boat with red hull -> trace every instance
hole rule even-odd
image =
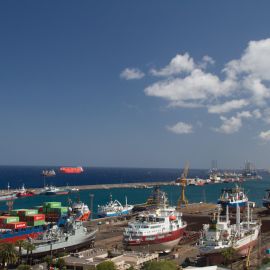
[[[81,166],[79,167],[61,167],[60,170],[61,173],[70,174],[78,174],[83,172],[83,168]]]
[[[19,197],[27,197],[34,196],[35,194],[34,192],[27,190],[26,191],[24,184],[21,189],[20,189],[18,193],[16,193],[16,196]]]
[[[177,212],[175,208],[171,207],[164,207],[151,212],[148,212],[138,216],[134,222],[130,222],[124,232],[124,236],[123,243],[125,248],[129,250],[141,251],[144,250],[150,252],[169,252],[177,245],[184,235],[187,224],[186,222],[182,220],[182,213]]]

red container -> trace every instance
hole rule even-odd
[[[45,215],[43,214],[33,214],[35,215],[30,215],[26,216],[26,220],[29,221],[36,221],[45,220]]]
[[[17,229],[26,228],[27,224],[26,226],[26,222],[12,222],[14,223],[9,223],[5,225],[5,228],[10,229],[14,229],[12,230]]]

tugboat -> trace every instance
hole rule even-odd
[[[71,217],[62,217],[58,224],[53,226],[49,229],[42,235],[36,239],[29,238],[28,241],[34,245],[33,255],[39,256],[44,255],[50,253],[62,251],[70,251],[75,250],[81,247],[88,246],[94,247],[95,235],[97,230],[89,231],[83,226],[82,221],[75,220]],[[27,255],[28,253],[26,249],[22,249],[22,254]]]
[[[125,215],[129,214],[132,210],[133,209],[133,205],[128,205],[127,202],[127,197],[126,199],[126,203],[124,207],[118,200],[112,200],[112,195],[110,195],[110,202],[105,205],[102,206],[98,205],[98,214],[97,212],[98,217],[102,218],[105,217],[111,217]]]
[[[261,225],[259,221],[253,220],[250,209],[250,205],[248,202],[247,207],[247,217],[245,221],[240,221],[240,208],[241,207],[237,206],[236,217],[236,224],[231,224],[229,217],[229,206],[226,207],[226,216],[220,216],[220,211],[218,211],[217,219],[215,215],[210,224],[203,224],[203,230],[198,245],[199,250],[202,255],[207,256],[211,263],[216,264],[221,263],[223,259],[221,253],[225,249],[231,247],[235,249],[238,254],[242,256],[246,256],[250,247],[255,245],[257,241]]]
[[[240,210],[244,210],[246,207],[248,203],[248,198],[243,188],[241,188],[237,185],[236,184],[235,188],[229,188],[222,189],[222,193],[217,203],[221,205],[222,209],[225,210],[228,205],[229,209],[230,210],[235,212],[236,211],[236,207],[239,206],[240,208]]]
[[[33,192],[25,189],[25,187],[23,183],[22,187],[16,195],[18,197],[26,197],[33,196],[36,194]]]
[[[182,220],[182,213],[177,212],[174,207],[164,207],[141,214],[137,217],[135,221],[128,223],[128,228],[125,229],[123,236],[123,243],[124,247],[128,250],[154,252],[163,252],[167,253],[171,251],[179,242],[183,236],[187,223]]]

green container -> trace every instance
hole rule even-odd
[[[6,224],[15,222],[19,222],[19,217],[17,216],[5,216],[5,217],[0,219],[1,223]]]
[[[29,215],[38,214],[38,210],[36,209],[24,209],[22,210],[21,210],[17,213],[21,216],[24,216]]]
[[[45,221],[44,220],[41,220],[37,221],[27,221],[27,225],[30,226],[40,226],[45,224]]]
[[[19,212],[20,211],[27,210],[25,209],[14,209],[10,212],[11,216],[17,216]]]
[[[54,208],[61,207],[61,202],[44,202],[43,206],[46,208]]]
[[[59,207],[55,208],[51,208],[47,209],[47,213],[53,213],[64,214],[68,212],[68,207]]]

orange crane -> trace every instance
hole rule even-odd
[[[179,183],[181,187],[181,194],[178,200],[178,208],[181,208],[182,205],[186,206],[188,205],[188,201],[185,195],[185,191],[187,184],[187,177],[189,169],[189,163],[188,160],[185,164],[184,170],[183,171],[181,177],[176,180],[176,183]]]

